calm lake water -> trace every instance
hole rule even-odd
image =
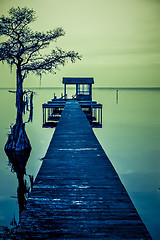
[[[119,89],[118,94],[118,103],[116,97],[116,89],[93,89],[93,99],[103,104],[103,128],[94,130],[100,142],[121,179],[129,194],[138,212],[154,240],[160,239],[160,90],[152,89]],[[15,122],[15,94],[8,93],[8,89],[0,89],[0,110],[1,114],[0,125],[0,212],[0,226],[10,226],[14,218],[18,222],[19,215],[17,195],[17,180],[16,173],[11,172],[11,167],[4,151],[4,146],[6,142],[9,130],[9,126]],[[59,88],[55,89],[33,89],[37,93],[34,97],[34,118],[33,123],[27,124],[26,129],[31,142],[32,148],[31,154],[26,167],[26,179],[29,183],[28,175],[33,175],[35,179],[42,162],[41,159],[45,154],[51,138],[55,129],[42,129],[42,103],[46,102],[53,98],[54,91],[59,98],[63,91]]]

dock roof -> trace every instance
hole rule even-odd
[[[63,77],[63,82],[62,80],[63,84],[93,84],[94,82],[94,81],[93,77],[83,77],[85,78],[81,77],[73,77],[75,78],[71,77]]]

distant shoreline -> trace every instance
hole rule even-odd
[[[98,89],[105,90],[103,89],[116,90],[121,90],[119,89],[124,90],[160,90],[160,87],[94,87],[93,85],[93,89]],[[47,89],[45,90],[49,89],[47,90],[52,89],[63,89],[63,85],[62,87],[26,87],[23,89],[35,89],[40,90]],[[0,90],[15,90],[15,88],[4,87],[0,87]],[[71,89],[73,88],[71,87],[67,87]]]
[[[160,90],[160,87],[103,87],[105,88],[101,87],[95,87],[95,89],[107,89],[120,90],[118,89],[127,90]]]

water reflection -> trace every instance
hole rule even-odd
[[[160,117],[160,89],[115,89],[94,88],[92,97],[103,104],[103,129],[94,129],[97,137],[122,180],[136,207],[141,217],[154,239],[158,240],[160,235],[160,191],[157,190],[160,186]],[[15,108],[13,108],[14,96],[8,93],[7,89],[0,89],[0,110],[1,114],[0,135],[0,181],[4,184],[0,184],[0,225],[8,227],[15,213],[16,222],[18,219],[17,204],[15,198],[11,197],[16,195],[16,191],[17,182],[14,176],[6,165],[6,157],[2,149],[6,142],[7,138],[8,127],[10,123],[15,121]],[[31,141],[32,149],[29,160],[26,167],[26,172],[34,176],[35,179],[42,162],[38,160],[43,158],[48,147],[53,134],[53,129],[42,128],[42,111],[41,107],[43,103],[53,98],[54,91],[58,97],[62,93],[62,88],[46,89],[43,88],[34,90],[38,93],[34,99],[34,120],[32,124],[26,125],[27,133]],[[116,90],[118,90],[119,98],[116,105]],[[24,179],[29,177],[25,174]]]
[[[33,184],[33,176],[29,175],[30,183],[31,183],[29,188],[27,185],[27,182],[25,178],[24,180],[24,176],[27,175],[26,172],[26,165],[30,155],[31,149],[32,148],[29,148],[22,151],[6,151],[6,154],[9,160],[9,162],[11,166],[11,170],[12,172],[16,172],[17,178],[18,180],[17,195],[19,207],[19,216],[21,216],[21,214],[24,209],[28,197],[29,191]]]

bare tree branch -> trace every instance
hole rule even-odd
[[[40,32],[35,32],[28,26],[31,22],[35,21],[36,17],[35,15],[35,11],[26,7],[22,8],[11,8],[9,11],[9,17],[4,16],[0,17],[0,36],[5,36],[9,39],[7,41],[0,44],[0,61],[5,61],[12,66],[12,65],[16,65],[20,77],[22,82],[27,76],[31,72],[40,75],[49,72],[54,74],[60,65],[64,66],[68,61],[74,62],[81,59],[81,56],[77,53],[73,51],[65,51],[61,49],[56,47],[52,50],[50,54],[44,55],[42,50],[48,47],[51,43],[55,42],[58,38],[64,36],[65,34],[64,30],[60,27],[52,30],[47,31],[46,33]]]
[[[0,36],[5,36],[7,40],[1,43],[0,44],[0,61],[6,62],[12,67],[14,64],[16,68],[16,106],[17,110],[16,123],[12,128],[6,144],[4,149],[22,150],[26,148],[31,148],[30,143],[25,131],[25,123],[27,123],[23,121],[23,115],[29,110],[29,117],[28,121],[31,121],[33,116],[33,92],[23,90],[23,84],[24,80],[28,75],[31,72],[35,74],[40,75],[50,72],[51,73],[55,73],[59,66],[63,65],[69,61],[74,62],[81,59],[78,53],[71,51],[65,51],[55,46],[53,50],[47,55],[43,54],[43,49],[47,48],[50,44],[55,42],[58,38],[63,36],[66,34],[62,28],[58,28],[45,32],[47,33],[39,32],[35,32],[28,26],[31,22],[35,21],[36,18],[34,10],[26,7],[22,8],[18,7],[19,8],[10,8],[8,17],[2,16],[0,18]]]

